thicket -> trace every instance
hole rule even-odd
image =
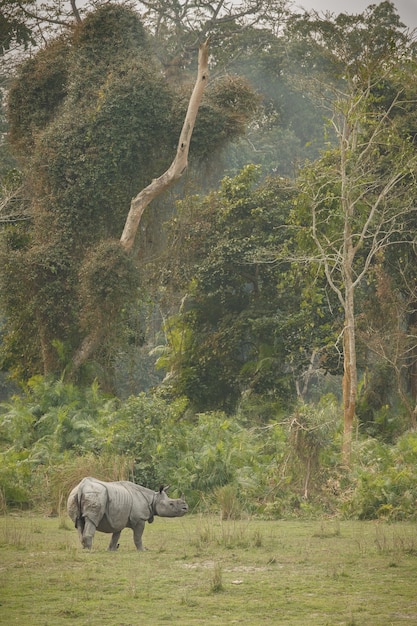
[[[300,404],[287,416],[280,415],[265,421],[248,418],[248,407],[242,404],[233,416],[217,411],[193,414],[183,399],[169,402],[159,394],[132,396],[123,402],[102,393],[96,384],[84,389],[62,382],[34,376],[28,383],[25,392],[0,405],[0,487],[2,507],[37,508],[49,513],[63,510],[69,489],[85,475],[94,475],[107,480],[130,479],[153,488],[170,483],[172,494],[185,492],[192,511],[210,510],[221,513],[223,518],[257,515],[266,518],[312,517],[326,515],[365,519],[414,519],[416,515],[417,481],[415,470],[417,459],[417,433],[407,431],[391,444],[359,434],[355,443],[351,469],[340,467],[340,444],[341,430],[340,407],[332,395],[324,396],[318,404]]]

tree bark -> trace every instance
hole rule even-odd
[[[353,308],[347,307],[346,314],[343,340],[344,350],[344,365],[343,388],[344,426],[342,449],[342,458],[344,465],[350,466],[353,426],[356,408],[357,386],[356,344],[355,331],[355,321]]]
[[[169,168],[159,177],[155,179],[136,196],[132,199],[130,208],[120,240],[121,246],[127,251],[131,251],[134,243],[143,212],[150,202],[178,180],[182,176],[188,165],[188,156],[191,139],[199,109],[208,78],[208,39],[200,45],[198,60],[198,69],[196,81],[190,98],[186,115],[180,136],[175,157]],[[96,329],[85,337],[80,346],[73,356],[70,371],[70,377],[90,358],[101,342],[103,335],[103,329]]]
[[[200,46],[197,79],[189,103],[187,112],[180,136],[175,158],[166,172],[159,177],[155,179],[132,200],[130,209],[120,241],[122,246],[128,251],[132,248],[143,212],[150,202],[164,191],[181,177],[188,165],[188,155],[191,138],[204,90],[207,83],[208,73],[208,40]]]

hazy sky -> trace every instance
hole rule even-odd
[[[337,14],[344,12],[351,14],[364,12],[362,11],[371,4],[379,4],[382,0],[293,0],[295,7],[301,7],[308,10],[314,9],[318,11],[330,11]],[[417,28],[417,0],[392,0],[399,14],[402,22],[409,28]]]

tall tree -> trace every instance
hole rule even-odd
[[[322,131],[323,122],[321,111],[314,106],[314,100],[308,90],[300,90],[295,78],[303,59],[303,42],[273,31],[269,26],[242,29],[237,25],[228,25],[228,35],[221,47],[220,64],[226,57],[232,71],[247,78],[262,96],[262,101],[256,117],[251,123],[246,136],[228,148],[227,153],[228,162],[235,164],[239,170],[248,162],[259,163],[267,173],[295,177],[300,166],[307,159],[317,158],[325,143]]]
[[[188,108],[178,142],[176,155],[169,168],[160,176],[156,178],[133,198],[130,207],[120,240],[121,247],[128,253],[132,250],[143,213],[152,200],[165,191],[181,177],[187,167],[190,144],[199,108],[208,79],[208,41],[200,46],[197,80],[189,101]],[[95,327],[84,339],[80,347],[76,352],[72,360],[72,371],[77,370],[92,354],[103,337],[103,327]]]
[[[286,408],[304,388],[303,381],[312,355],[322,348],[332,331],[325,300],[317,289],[313,298],[303,290],[308,285],[301,272],[292,271],[291,263],[274,263],[273,252],[286,245],[289,236],[288,217],[296,197],[296,190],[290,180],[274,177],[261,180],[259,168],[249,164],[234,177],[225,177],[218,190],[204,197],[195,196],[184,199],[170,228],[169,263],[165,264],[164,285],[182,294],[182,301],[178,312],[167,319],[165,325],[167,345],[161,347],[159,363],[167,372],[166,382],[174,393],[187,396],[195,410],[225,409],[232,412],[243,397],[251,401],[261,398]]]
[[[187,0],[141,0],[137,3],[139,8],[144,7],[143,16],[157,42],[164,42],[164,46],[159,46],[161,59],[170,74],[178,76],[180,68],[188,65],[194,60],[190,56],[197,42],[203,40],[210,34],[213,56],[212,62],[214,67],[221,68],[228,67],[231,60],[240,55],[239,47],[232,44],[237,35],[254,27],[266,27],[277,32],[288,13],[288,0],[216,0],[212,2],[197,2],[191,3]]]
[[[358,388],[355,293],[375,261],[391,245],[400,241],[416,205],[417,191],[416,169],[417,151],[404,119],[414,111],[417,95],[411,78],[416,73],[415,45],[404,30],[391,3],[384,2],[377,6],[372,4],[362,15],[344,15],[322,20],[313,18],[296,21],[293,32],[309,38],[311,48],[325,59],[327,67],[319,74],[309,64],[309,58],[305,58],[305,69],[311,73],[310,87],[320,96],[337,144],[310,168],[306,168],[301,178],[302,201],[295,220],[304,220],[311,246],[309,260],[323,267],[328,283],[337,295],[344,312],[343,345],[344,373],[343,381],[344,423],[343,455],[345,462],[349,462]]]
[[[168,343],[160,362],[169,372],[168,380],[175,392],[188,397],[196,410],[233,409],[244,390],[257,394],[268,390],[275,396],[288,397],[291,393],[291,382],[283,364],[280,334],[276,328],[277,316],[277,267],[257,259],[283,236],[285,220],[291,205],[292,189],[281,180],[272,180],[259,185],[259,173],[254,166],[248,166],[233,178],[225,177],[218,192],[213,192],[204,198],[190,197],[181,204],[178,217],[172,225],[170,255],[172,261],[166,271],[170,285],[176,285],[184,296],[179,314],[169,319],[165,327]]]
[[[135,8],[147,29],[152,35],[156,44],[155,49],[168,74],[176,74],[178,79],[183,80],[183,69],[191,63],[195,65],[194,51],[210,34],[214,48],[233,38],[233,30],[227,35],[229,24],[237,27],[241,31],[256,25],[267,25],[273,30],[278,31],[287,12],[287,0],[216,0],[212,2],[191,2],[185,0],[114,0],[115,4]],[[86,14],[108,3],[108,0],[68,0],[64,2],[45,0],[41,3],[34,0],[0,0],[0,45],[3,38],[6,48],[13,40],[19,43],[31,42],[39,45],[50,37],[52,33],[58,34],[72,29],[75,23],[80,23]],[[214,64],[217,56],[213,55]]]
[[[7,315],[3,346],[3,365],[23,376],[39,371],[54,372],[62,369],[62,359],[78,368],[90,351],[77,349],[84,341],[97,347],[103,358],[111,342],[117,340],[130,303],[137,299],[139,274],[134,251],[130,252],[134,230],[126,228],[122,246],[120,240],[131,198],[169,166],[187,109],[188,98],[168,84],[152,51],[147,34],[137,14],[132,10],[113,4],[105,4],[77,26],[72,35],[55,39],[22,66],[9,97],[10,139],[26,181],[26,190],[31,207],[32,221],[24,227],[7,229],[3,239],[1,273],[2,296]],[[191,145],[195,155],[207,155],[244,130],[244,122],[251,113],[255,98],[250,88],[242,82],[235,82],[233,111],[222,96],[221,80],[212,91],[208,90],[202,109],[204,113],[196,130],[204,140]],[[188,115],[178,151],[186,157],[191,136],[193,118]],[[198,77],[199,93],[190,102],[195,116],[206,79],[203,54],[202,72]],[[180,163],[178,156],[167,176],[172,182],[185,166],[186,158]],[[143,195],[151,199],[148,189],[132,203],[132,212],[144,210]],[[90,341],[97,328],[103,329],[107,341]]]

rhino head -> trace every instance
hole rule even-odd
[[[168,487],[161,486],[158,493],[156,492],[153,504],[153,509],[156,515],[163,517],[180,517],[184,515],[188,512],[188,506],[183,496],[178,499],[170,499],[167,494]]]

